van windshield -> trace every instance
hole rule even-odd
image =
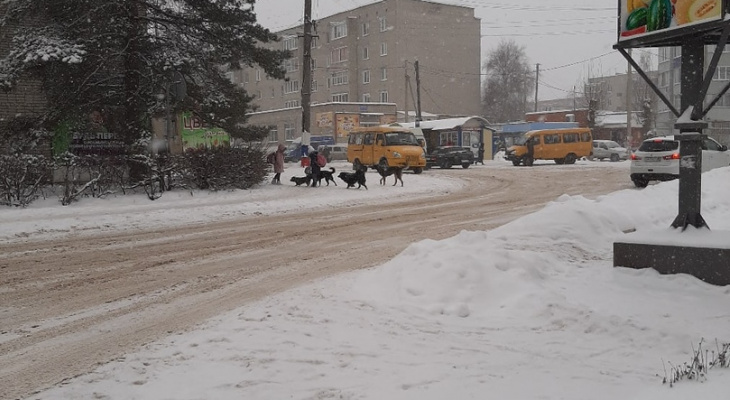
[[[525,145],[528,138],[526,135],[521,135],[523,136],[516,137],[514,140],[514,145],[521,146]]]
[[[386,145],[412,145],[419,146],[418,142],[414,134],[410,132],[393,132],[391,133],[386,133],[385,136]]]

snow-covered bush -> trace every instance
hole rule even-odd
[[[264,153],[259,149],[250,147],[232,148],[223,146],[209,149],[188,149],[184,154],[181,161],[182,165],[181,171],[182,177],[191,187],[206,190],[247,189],[262,182],[265,178],[268,171]]]
[[[42,156],[26,154],[2,154],[0,157],[0,204],[4,205],[25,207],[42,194],[43,187],[48,184],[52,167],[46,158]]]

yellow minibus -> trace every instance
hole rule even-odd
[[[348,161],[352,163],[354,169],[364,166],[374,169],[378,165],[385,167],[406,167],[418,175],[422,172],[426,164],[425,151],[418,141],[414,133],[407,128],[382,126],[356,128],[350,132],[348,138],[347,155]]]
[[[505,158],[517,166],[521,164],[532,167],[534,160],[554,160],[556,164],[574,164],[578,158],[592,156],[592,137],[590,128],[568,128],[566,129],[550,129],[529,131],[515,141],[514,145],[510,146],[505,153]]]

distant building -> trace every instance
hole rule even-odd
[[[681,90],[681,47],[661,47],[658,54],[658,86],[677,110],[680,110]],[[725,93],[718,103],[709,111],[706,117],[709,126],[705,133],[726,145],[730,145],[730,93]],[[715,97],[730,80],[730,48],[725,47],[714,75],[705,102],[705,107]],[[668,134],[679,133],[673,128],[677,118],[662,102],[658,108],[656,130],[658,134]],[[705,70],[709,64],[716,46],[705,46]]]
[[[383,0],[317,20],[312,47],[312,104],[331,104],[329,112],[356,115],[360,122],[363,115],[384,112],[372,110],[391,104],[393,120],[412,121],[417,98],[414,62],[418,62],[422,115],[453,116],[479,115],[481,108],[481,63],[480,44],[481,25],[472,8],[418,0]],[[230,78],[254,96],[258,110],[250,116],[249,124],[271,127],[270,141],[290,141],[301,135],[302,40],[303,25],[277,32],[283,41],[271,45],[292,51],[292,58],[286,61],[287,80],[270,79],[259,67],[230,72]],[[313,109],[311,134],[319,134],[316,119]],[[347,132],[338,132],[338,140],[342,141]],[[342,104],[342,110],[337,109],[337,104]]]

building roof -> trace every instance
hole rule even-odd
[[[468,117],[464,117],[444,119],[424,121],[419,122],[419,127],[423,129],[444,130],[451,129],[455,129],[465,124],[470,120],[475,119],[481,122],[485,126],[489,124],[487,120],[478,116],[472,116]],[[399,125],[409,128],[415,128],[415,122],[411,122],[407,123],[400,123]]]
[[[601,128],[616,128],[614,129],[622,128],[626,128],[627,124],[627,119],[626,112],[618,112],[614,113],[608,113],[600,114],[596,115],[596,122],[595,126]],[[642,124],[637,113],[633,112],[632,115],[632,127],[640,127]]]

